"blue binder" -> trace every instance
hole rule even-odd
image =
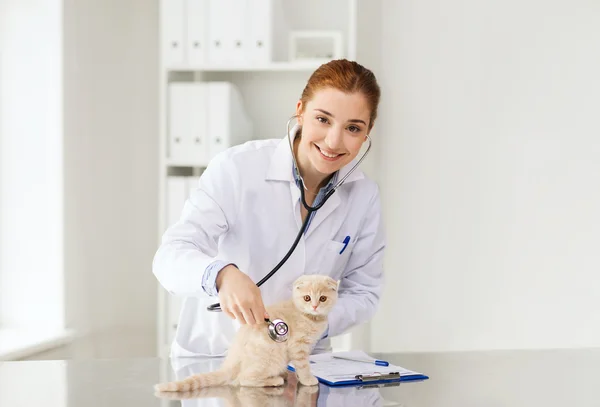
[[[391,364],[384,366],[380,364],[375,364],[376,360],[371,358],[363,352],[341,352],[339,353],[330,353],[314,355],[310,357],[311,373],[315,375],[320,382],[329,386],[348,386],[379,387],[407,382],[421,381],[429,379],[427,375],[409,370],[402,367]],[[294,366],[289,365],[288,370],[295,372]],[[335,356],[343,354],[346,358],[342,359]],[[347,358],[348,354],[356,360],[350,360]]]

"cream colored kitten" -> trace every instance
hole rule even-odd
[[[311,374],[308,357],[314,345],[321,337],[327,326],[327,317],[337,300],[337,282],[328,276],[316,275],[306,275],[297,279],[293,285],[292,299],[265,308],[271,320],[282,319],[289,327],[287,342],[275,342],[268,336],[267,322],[254,325],[242,325],[237,334],[220,369],[213,372],[194,375],[180,381],[154,385],[157,391],[188,391],[206,387],[226,385],[257,387],[270,386],[282,386],[287,375],[287,367],[290,362],[294,365],[299,382],[304,385],[317,385],[319,380]]]

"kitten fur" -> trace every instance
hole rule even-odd
[[[303,275],[293,283],[292,298],[266,307],[270,320],[281,319],[289,326],[288,341],[279,343],[272,340],[269,336],[266,322],[254,325],[242,324],[236,335],[221,368],[213,372],[197,374],[180,381],[157,384],[154,390],[185,392],[207,387],[227,385],[255,387],[282,386],[287,375],[287,367],[290,362],[294,365],[298,380],[301,384],[309,386],[318,384],[318,379],[311,374],[308,358],[313,347],[323,334],[327,326],[327,316],[337,301],[337,281],[327,276],[319,275]]]

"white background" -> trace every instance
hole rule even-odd
[[[383,59],[381,79],[384,84],[382,114],[381,184],[389,233],[389,248],[386,260],[387,281],[385,299],[372,327],[372,348],[381,351],[457,350],[507,348],[546,348],[600,345],[600,179],[600,76],[600,2],[589,0],[566,1],[518,0],[496,1],[452,0],[389,1],[383,3],[382,35]]]
[[[367,170],[381,185],[389,242],[386,260],[386,288],[380,310],[371,325],[371,351],[422,351],[600,346],[600,210],[600,79],[600,3],[593,0],[552,1],[532,0],[485,2],[474,0],[385,0],[373,3],[373,22],[367,29],[379,36],[367,58],[381,82],[383,96],[372,156],[366,162]],[[156,284],[150,266],[157,242],[158,4],[140,0],[68,1],[43,15],[50,31],[62,24],[65,38],[42,36],[65,54],[62,62],[45,53],[34,62],[39,69],[11,70],[22,86],[21,97],[31,97],[32,118],[63,104],[63,117],[28,124],[26,134],[40,137],[39,126],[50,126],[46,136],[64,139],[60,152],[50,156],[64,159],[64,178],[47,170],[43,151],[51,151],[55,144],[33,153],[32,164],[14,163],[30,181],[40,175],[41,188],[22,197],[29,206],[45,209],[37,215],[63,236],[64,269],[49,247],[32,243],[29,259],[12,257],[29,269],[48,258],[55,273],[38,280],[20,280],[24,291],[38,307],[39,319],[52,315],[59,321],[63,305],[67,325],[81,332],[133,330],[149,332],[148,342],[155,342]],[[64,284],[65,304],[36,302],[44,284]],[[7,118],[6,93],[1,93],[2,138],[12,131]],[[46,196],[54,206],[64,199],[65,212],[48,219],[53,207],[43,207]],[[63,95],[45,105],[37,96],[44,89]],[[2,60],[2,76],[7,72],[6,60]],[[19,238],[21,249],[29,241]]]

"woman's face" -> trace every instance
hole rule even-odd
[[[299,160],[312,166],[313,170],[325,175],[331,174],[337,171],[353,160],[357,155],[369,131],[368,127],[370,115],[370,110],[366,99],[362,93],[348,94],[333,88],[326,88],[315,93],[313,98],[304,107],[299,100],[297,107],[298,120],[302,128],[302,135],[298,147]]]

